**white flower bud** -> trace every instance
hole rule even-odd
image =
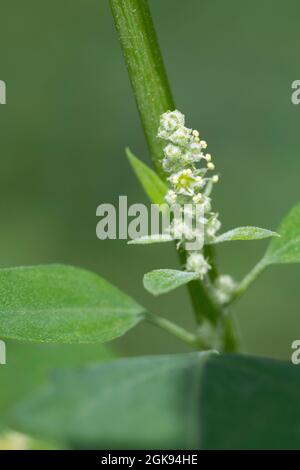
[[[177,199],[177,195],[176,194],[173,190],[169,190],[166,195],[165,197],[165,201],[171,206],[175,203]]]
[[[199,203],[203,202],[203,195],[200,193],[196,194],[198,195],[193,196],[193,198],[192,199],[195,204],[199,204]]]
[[[183,147],[188,145],[190,141],[191,135],[191,129],[189,129],[185,127],[179,127],[176,131],[169,135],[168,139],[175,144],[177,144],[183,146]]]
[[[181,220],[182,219],[178,220],[176,218],[171,227],[171,234],[174,238],[175,239],[180,239],[180,240],[184,239],[188,240],[192,240],[195,238],[195,234],[191,223],[187,223]]]
[[[216,279],[215,283],[216,293],[217,297],[220,302],[221,303],[225,303],[229,301],[237,285],[235,281],[231,276],[227,275],[221,275]]]
[[[188,255],[186,266],[187,271],[191,271],[197,273],[201,279],[206,275],[208,271],[211,267],[204,257],[201,253],[192,253]]]
[[[221,227],[221,224],[219,220],[218,219],[218,214],[214,214],[208,222],[206,226],[206,233],[209,239],[214,238],[217,232]]]
[[[165,113],[161,115],[160,122],[160,128],[170,133],[175,131],[179,126],[184,126],[185,120],[185,119],[184,115],[177,110],[173,111],[168,111]]]
[[[182,152],[181,148],[177,146],[172,144],[168,144],[164,149],[164,153],[167,158],[173,159],[180,158],[182,154]]]
[[[190,145],[190,151],[194,154],[202,153],[201,152],[202,148],[200,144],[201,143],[197,143],[193,142]]]
[[[172,174],[168,179],[174,187],[175,191],[179,194],[184,194],[189,195],[193,193],[193,187],[196,181],[196,178],[193,173],[191,169],[186,169],[180,171],[180,172]]]
[[[199,160],[204,157],[203,153],[202,152],[202,148],[200,144],[201,143],[198,143],[192,142],[189,147],[189,150],[192,156],[195,157]],[[195,161],[197,161],[196,159]]]
[[[194,204],[199,204],[202,206],[204,214],[210,212],[211,208],[211,202],[210,198],[199,193],[193,197],[193,200]]]

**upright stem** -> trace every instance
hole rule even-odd
[[[256,279],[266,267],[266,263],[263,257],[254,267],[244,278],[237,287],[231,299],[230,298],[230,303],[234,302],[236,300],[244,294],[244,293],[249,287]]]
[[[111,7],[115,23],[119,36],[132,86],[152,159],[158,173],[164,178],[165,176],[161,164],[161,159],[163,148],[163,143],[156,137],[159,124],[160,115],[166,111],[175,109],[174,103],[158,43],[147,0],[110,0]]]
[[[158,43],[147,0],[110,0],[112,12],[122,48],[141,119],[154,165],[159,175],[164,179],[165,175],[162,169],[163,144],[157,137],[160,115],[168,110],[173,110],[175,107]],[[215,325],[222,314],[221,307],[216,305],[213,299],[203,283],[193,281],[189,287],[189,292],[195,313],[196,319],[199,323],[204,316]],[[184,262],[185,256],[181,255],[181,261]]]
[[[215,301],[205,283],[196,280],[188,283],[187,287],[191,300],[192,305],[194,310],[195,316],[197,323],[201,323],[204,317],[210,321],[213,325],[217,324],[221,314],[220,307]],[[186,259],[186,252],[180,249],[179,254],[181,265],[185,265]]]

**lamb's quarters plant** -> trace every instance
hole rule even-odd
[[[244,226],[220,234],[221,225],[218,213],[213,208],[212,191],[219,178],[210,154],[206,152],[207,143],[201,138],[197,130],[186,127],[185,117],[174,105],[146,0],[110,0],[112,10],[155,169],[151,169],[127,150],[127,157],[139,181],[152,202],[159,205],[165,202],[171,208],[175,202],[181,209],[187,204],[191,205],[190,218],[195,222],[198,216],[195,206],[201,206],[203,231],[195,232],[184,224],[176,227],[173,219],[163,236],[144,237],[133,242],[139,245],[173,241],[178,251],[181,269],[166,267],[146,273],[144,277],[144,287],[154,295],[165,294],[185,284],[188,288],[196,320],[196,331],[190,332],[162,316],[158,302],[157,314],[150,312],[99,276],[82,269],[59,265],[0,269],[0,337],[26,341],[70,343],[99,342],[110,341],[124,334],[141,321],[147,321],[176,336],[197,351],[181,355],[124,359],[56,372],[48,383],[12,411],[10,423],[12,428],[74,448],[136,447],[153,448],[300,448],[299,408],[297,394],[300,384],[299,372],[289,363],[222,353],[239,349],[230,307],[247,289],[263,270],[271,264],[300,262],[300,204],[293,208],[275,232],[262,228]],[[240,283],[227,274],[220,273],[214,255],[219,243],[262,239],[272,237],[265,255]],[[202,243],[193,250],[188,250],[188,243],[195,237]],[[142,246],[132,246],[127,249],[142,250]],[[220,158],[219,166],[225,165]]]

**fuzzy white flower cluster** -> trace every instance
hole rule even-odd
[[[225,304],[226,303],[230,300],[233,293],[236,288],[236,283],[232,277],[228,275],[219,275],[215,282],[215,291],[218,299],[221,304]]]
[[[164,148],[163,169],[168,174],[168,178],[171,188],[164,197],[169,206],[177,204],[182,208],[187,205],[191,205],[191,218],[195,219],[201,214],[203,229],[203,245],[213,240],[221,226],[217,213],[212,212],[210,195],[214,184],[220,180],[216,174],[210,176],[209,172],[214,170],[215,166],[209,153],[203,153],[207,147],[206,141],[200,139],[198,131],[185,127],[185,116],[177,110],[173,111],[168,111],[161,116],[158,137],[168,142]],[[198,273],[200,278],[204,277],[210,269],[209,262],[205,259],[202,248],[188,253],[186,270]],[[180,238],[179,246],[185,247],[186,242],[198,235],[191,229],[191,225],[186,226],[183,222],[179,228],[177,223],[175,228],[171,223],[170,232],[176,239]],[[196,211],[196,206],[200,206],[201,211]],[[205,164],[200,167],[200,163]]]

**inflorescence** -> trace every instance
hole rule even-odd
[[[173,111],[168,111],[161,116],[158,137],[168,142],[164,148],[164,157],[162,163],[163,170],[168,174],[167,180],[171,186],[165,197],[166,203],[171,207],[176,204],[183,208],[192,206],[191,215],[192,220],[198,217],[195,207],[200,205],[202,217],[203,229],[198,233],[183,221],[179,227],[177,222],[176,227],[171,223],[168,231],[174,238],[178,238],[180,232],[180,241],[177,246],[186,247],[187,242],[197,237],[202,237],[201,248],[188,252],[186,264],[186,270],[196,272],[201,279],[207,274],[211,267],[203,252],[203,245],[212,242],[221,226],[217,213],[213,212],[211,208],[211,194],[214,184],[218,182],[220,177],[216,174],[209,175],[215,168],[211,155],[203,152],[208,148],[205,140],[201,140],[198,131],[185,127],[185,116],[177,110]]]

